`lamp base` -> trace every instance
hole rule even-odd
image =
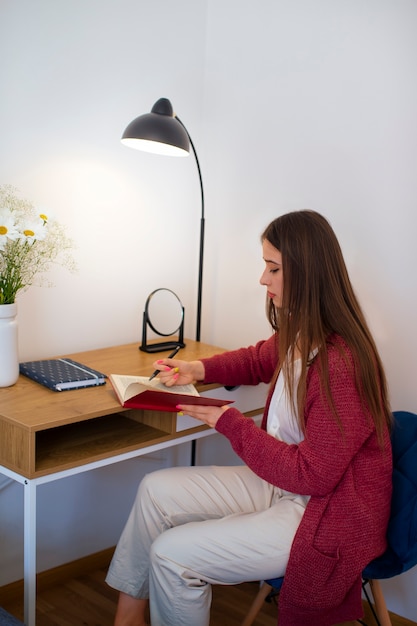
[[[165,351],[171,351],[178,346],[184,348],[186,344],[182,342],[168,341],[170,342],[163,342],[152,344],[143,345],[143,343],[139,348],[139,350],[149,353],[155,353]]]

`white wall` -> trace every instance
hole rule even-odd
[[[0,59],[2,95],[0,102],[0,182],[13,184],[35,202],[52,208],[76,241],[79,272],[74,277],[59,269],[54,272],[56,287],[49,289],[32,288],[19,299],[20,358],[33,358],[140,340],[139,321],[147,294],[160,285],[175,289],[186,306],[186,334],[194,336],[199,208],[197,177],[192,159],[169,159],[125,149],[118,140],[126,125],[162,96],[168,96],[193,137],[199,154],[205,183],[207,220],[202,340],[229,348],[255,341],[269,331],[264,316],[264,292],[257,282],[262,268],[258,235],[273,217],[289,210],[310,207],[328,216],[339,236],[355,286],[376,337],[386,367],[395,409],[416,410],[417,398],[415,385],[417,340],[416,251],[417,143],[416,111],[417,5],[414,0],[207,0],[120,0],[93,0],[58,3],[51,0],[2,0],[0,7]],[[416,570],[384,584],[390,609],[417,622]]]

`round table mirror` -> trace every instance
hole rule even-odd
[[[172,290],[165,288],[159,288],[152,292],[147,299],[143,316],[143,321],[142,344],[139,349],[148,352],[155,352],[172,349],[179,345],[184,348],[183,338],[184,316],[184,308],[179,298]],[[170,341],[159,343],[147,344],[147,332],[148,326],[157,335],[166,337],[179,334],[177,341]]]
[[[148,298],[146,306],[148,322],[154,332],[162,336],[169,336],[174,334],[180,329],[184,316],[184,309],[177,295],[171,290],[164,288],[160,288],[151,293]]]

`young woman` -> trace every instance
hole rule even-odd
[[[167,387],[194,381],[215,382],[230,386],[271,383],[261,428],[234,408],[182,405],[177,408],[223,433],[245,464],[237,467],[191,467],[162,470],[145,476],[112,561],[106,582],[120,591],[115,626],[143,626],[149,597],[152,626],[208,626],[212,584],[234,584],[286,575],[279,599],[279,625],[288,626],[351,624],[362,616],[361,572],[370,561],[384,551],[386,528],[390,509],[392,465],[389,433],[391,417],[383,368],[365,318],[355,297],[336,236],[326,219],[314,211],[298,211],[276,218],[263,232],[262,243],[265,268],[260,281],[266,288],[268,317],[273,330],[272,337],[255,345],[194,362],[166,358],[154,363]]]

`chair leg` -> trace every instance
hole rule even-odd
[[[246,616],[242,622],[240,626],[251,626],[256,617],[261,609],[266,598],[273,588],[265,582],[263,582]]]
[[[381,626],[392,626],[392,625],[386,605],[385,601],[380,584],[378,580],[369,580],[369,584],[372,591],[373,599],[374,597],[375,609]]]

